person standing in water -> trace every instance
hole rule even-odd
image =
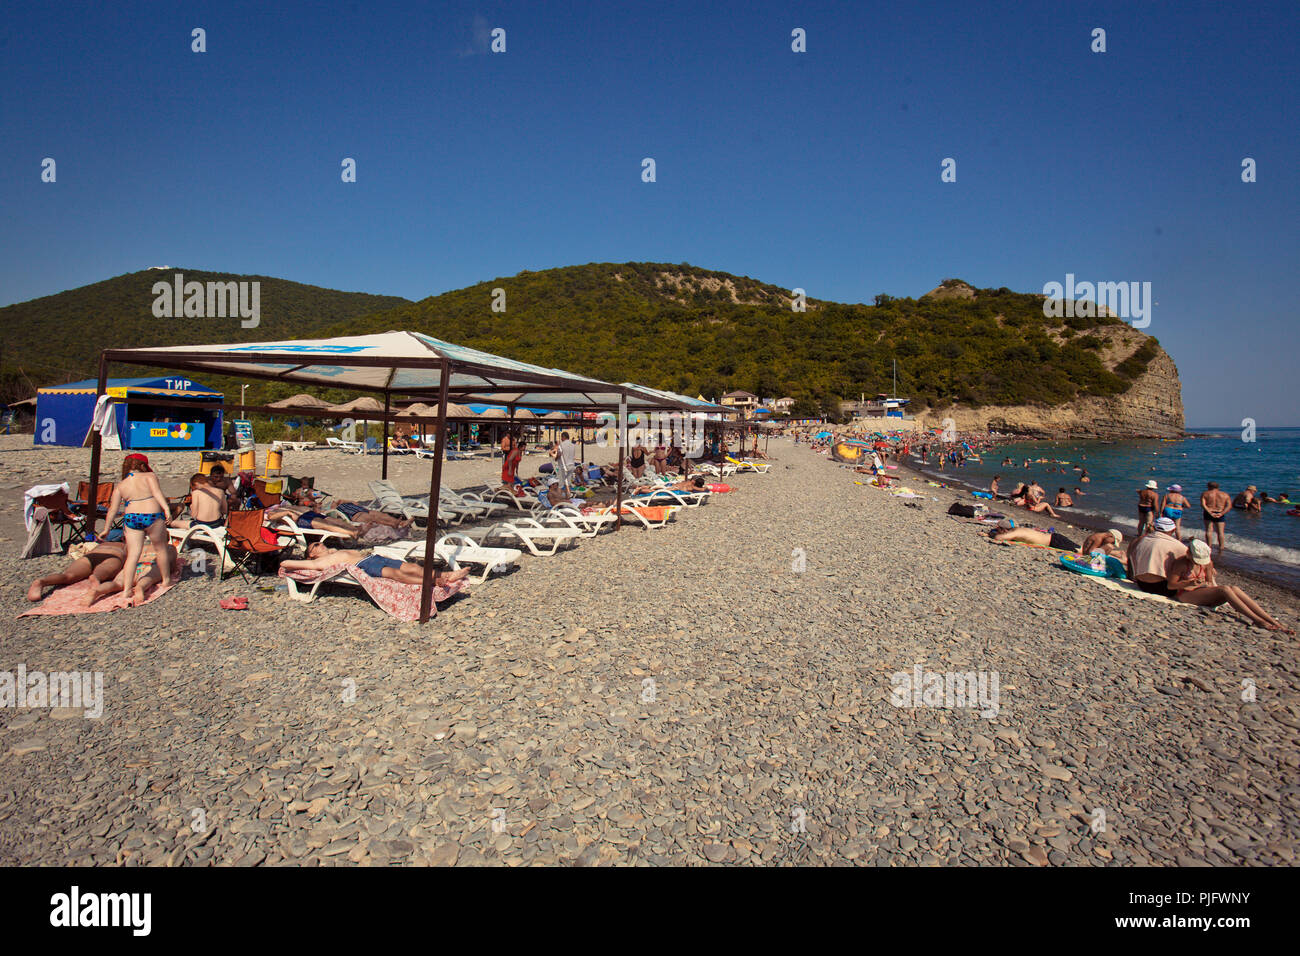
[[[1138,534],[1142,535],[1150,528],[1154,526],[1154,521],[1156,517],[1156,511],[1159,504],[1158,483],[1154,480],[1148,480],[1145,486],[1139,492],[1139,498],[1137,507],[1138,513]]]
[[[1175,535],[1181,539],[1181,520],[1185,510],[1191,507],[1190,502],[1184,497],[1181,485],[1173,484],[1169,488],[1161,504],[1161,515],[1174,521],[1176,528]]]
[[[1202,495],[1200,500],[1202,505],[1206,544],[1212,546],[1211,532],[1217,533],[1218,547],[1221,554],[1224,548],[1224,531],[1226,515],[1232,506],[1232,499],[1221,490],[1217,482],[1207,482],[1207,489]]]

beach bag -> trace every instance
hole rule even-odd
[[[976,517],[976,508],[972,505],[964,504],[960,502],[954,502],[949,508],[947,514],[963,517],[970,518]]]
[[[549,462],[548,463],[544,463],[539,466],[539,473],[548,474],[552,474],[554,470],[554,465]]]

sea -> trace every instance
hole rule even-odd
[[[1001,473],[1000,493],[1015,491],[1018,482],[1036,478],[1052,501],[1061,486],[1075,498],[1075,508],[1056,509],[1073,523],[1096,529],[1114,527],[1127,534],[1136,531],[1138,490],[1151,478],[1158,482],[1162,499],[1170,484],[1178,483],[1193,507],[1183,515],[1183,537],[1204,536],[1199,498],[1209,480],[1233,497],[1250,484],[1272,496],[1300,502],[1300,428],[1258,428],[1252,437],[1240,428],[1192,428],[1183,440],[1100,441],[1032,441],[1005,443],[984,454],[982,461],[938,472],[932,463],[921,470],[946,483],[984,490],[993,476]],[[1300,517],[1286,514],[1295,504],[1264,504],[1262,514],[1231,510],[1225,528],[1227,549],[1219,564],[1300,594]],[[1081,484],[1075,464],[1086,469],[1091,481]],[[1047,528],[1052,520],[1044,514],[1036,516],[1035,523]],[[1008,456],[1016,463],[1010,467],[1000,464]],[[1073,495],[1076,485],[1084,491],[1082,496]]]

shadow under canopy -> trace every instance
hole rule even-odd
[[[97,396],[105,393],[109,363],[167,367],[179,371],[205,372],[383,394],[384,437],[382,471],[387,478],[389,424],[397,418],[392,408],[394,398],[404,401],[436,400],[436,416],[424,420],[436,425],[436,454],[432,459],[429,518],[425,554],[434,555],[449,402],[503,405],[513,421],[517,406],[568,412],[612,410],[623,412],[654,411],[700,412],[703,403],[629,384],[614,384],[561,370],[541,367],[446,342],[414,331],[391,331],[383,333],[333,338],[131,349],[109,349],[101,352]],[[431,615],[434,561],[425,561],[419,621],[426,622]],[[92,445],[89,500],[94,500],[100,471],[101,437],[95,430]],[[620,509],[624,450],[620,440],[618,513]],[[234,405],[241,413],[275,411],[269,408]],[[329,410],[294,408],[300,414],[329,416]],[[90,515],[90,531],[94,530],[94,514]]]

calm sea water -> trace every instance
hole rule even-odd
[[[1300,501],[1300,428],[1259,428],[1254,442],[1243,442],[1241,429],[1196,429],[1189,438],[1179,441],[1131,441],[1112,443],[1081,441],[1011,443],[986,455],[984,461],[944,471],[944,481],[985,489],[994,474],[1003,474],[999,491],[1012,492],[1020,481],[1036,478],[1052,499],[1062,485],[1072,494],[1076,485],[1086,493],[1075,497],[1076,507],[1061,512],[1092,527],[1116,527],[1127,533],[1137,528],[1137,492],[1149,478],[1158,481],[1162,498],[1169,485],[1177,482],[1194,507],[1183,518],[1183,536],[1204,534],[1198,498],[1211,479],[1232,496],[1251,484],[1273,496]],[[1300,591],[1300,518],[1285,514],[1293,505],[1265,504],[1262,514],[1252,515],[1235,510],[1229,513],[1226,528],[1227,552],[1222,563]],[[1085,466],[1092,481],[1082,485],[1073,464]],[[1013,467],[1000,464],[1008,455],[1016,462]],[[1058,459],[1071,464],[1061,465],[1036,459]],[[1032,459],[1029,468],[1022,467],[1024,458]]]

